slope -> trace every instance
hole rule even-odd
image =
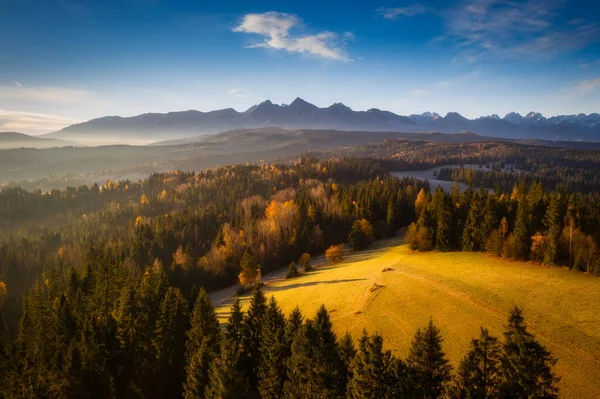
[[[560,384],[563,398],[598,397],[598,388],[596,384],[600,376],[600,279],[575,272],[525,263],[507,261],[476,253],[437,253],[421,254],[413,253],[397,239],[381,242],[369,251],[351,254],[339,266],[325,266],[296,279],[275,281],[264,288],[268,296],[274,295],[287,313],[297,305],[311,318],[322,302],[331,312],[334,327],[339,335],[348,331],[356,338],[363,329],[382,334],[388,347],[401,357],[406,356],[413,335],[417,328],[425,326],[431,316],[441,329],[445,339],[444,349],[455,366],[468,348],[470,340],[478,335],[480,326],[488,327],[495,336],[501,336],[509,309],[516,304],[523,308],[529,328],[559,359],[555,372],[563,378]],[[226,317],[229,301],[225,300],[218,309],[221,317]]]

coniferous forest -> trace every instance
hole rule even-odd
[[[29,192],[14,186],[0,191],[0,389],[2,398],[68,397],[305,398],[438,398],[558,398],[557,378],[551,370],[556,360],[527,329],[521,308],[509,312],[503,337],[493,337],[484,327],[461,362],[452,369],[444,353],[444,344],[434,320],[415,333],[410,353],[401,358],[388,351],[380,335],[335,336],[326,308],[322,307],[313,319],[303,317],[301,308],[285,316],[274,299],[267,299],[260,289],[260,275],[289,265],[290,278],[298,272],[294,262],[308,270],[310,257],[327,252],[333,256],[341,242],[361,251],[375,239],[392,236],[405,227],[407,244],[417,251],[486,251],[496,256],[562,266],[599,275],[600,197],[592,190],[573,190],[556,173],[554,182],[507,173],[493,192],[483,180],[465,179],[470,187],[462,192],[457,184],[450,193],[430,186],[427,181],[393,177],[388,173],[399,168],[435,167],[453,159],[420,160],[414,164],[368,146],[368,157],[326,158],[319,155],[276,164],[236,165],[196,172],[157,173],[140,182],[124,181],[45,192]],[[243,313],[239,301],[234,301],[228,322],[219,324],[208,292],[239,283],[252,293],[250,307]],[[478,162],[516,163],[505,153],[490,152]]]

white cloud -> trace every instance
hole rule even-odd
[[[419,89],[413,89],[415,90],[411,90],[411,93],[415,95],[423,95],[427,94],[427,91]]]
[[[58,130],[71,124],[81,122],[80,120],[54,115],[39,113],[13,111],[0,109],[0,131],[10,131],[33,134],[38,134],[47,133]]]
[[[429,12],[430,8],[423,5],[419,3],[416,3],[406,7],[386,8],[380,8],[376,11],[380,14],[385,18],[391,20],[395,20],[402,16],[409,17]]]
[[[233,88],[235,89],[231,89],[226,93],[232,95],[237,93],[238,91],[239,93],[239,89],[237,89]]]
[[[250,48],[269,48],[279,50],[283,50],[292,53],[306,53],[332,60],[345,61],[350,61],[343,51],[344,39],[340,40],[339,36],[332,32],[326,31],[311,35],[294,35],[290,33],[290,29],[302,26],[302,21],[297,15],[275,12],[268,12],[261,14],[249,14],[245,15],[240,25],[232,31],[259,35],[265,37],[263,42],[248,46]],[[346,33],[344,35],[345,40],[349,38]]]

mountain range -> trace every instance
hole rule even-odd
[[[549,140],[584,141],[600,141],[600,117],[599,113],[555,116],[547,118],[538,113],[532,112],[524,116],[513,112],[501,118],[495,114],[470,120],[455,112],[450,112],[444,116],[431,112],[406,116],[374,108],[364,111],[355,111],[339,102],[325,108],[320,108],[297,97],[292,103],[279,105],[267,100],[242,112],[230,108],[208,112],[188,111],[164,113],[149,113],[131,117],[108,116],[69,126],[59,131],[44,136],[82,142],[152,142],[213,134],[235,129],[247,129],[274,126],[291,129],[319,129],[414,132],[437,132],[448,133],[473,132],[480,135],[504,138],[531,138]]]

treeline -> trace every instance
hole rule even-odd
[[[11,340],[5,327],[0,323],[0,395],[4,398],[242,398],[462,398],[556,398],[558,379],[551,370],[557,360],[527,330],[521,310],[516,308],[511,311],[502,342],[483,328],[454,374],[443,350],[440,330],[432,323],[417,331],[406,359],[397,358],[385,349],[382,336],[364,333],[356,342],[348,333],[340,339],[334,333],[328,312],[322,306],[313,319],[305,319],[298,307],[286,318],[274,299],[267,300],[260,288],[254,290],[246,314],[242,312],[239,299],[234,299],[227,325],[221,328],[214,308],[205,290],[185,296],[180,289],[170,286],[164,271],[148,268],[137,280],[127,276],[116,265],[107,263],[103,269],[87,268],[83,274],[71,269],[66,285],[54,274],[42,281],[26,296],[25,309],[17,337]]]
[[[425,190],[421,190],[415,203],[417,221],[408,227],[407,240],[413,250],[428,251],[435,249],[442,251],[487,251],[496,255],[519,260],[532,260],[551,265],[564,265],[576,270],[600,275],[600,260],[598,246],[600,235],[600,197],[597,193],[589,194],[573,193],[569,194],[565,191],[545,192],[540,183],[534,182],[528,187],[524,180],[509,195],[499,192],[492,193],[482,188],[475,192],[470,188],[460,193],[457,183],[449,194],[439,187],[431,194]]]
[[[600,173],[597,168],[585,169],[575,169],[563,167],[551,168],[529,172],[515,170],[513,166],[505,168],[504,164],[488,163],[489,164],[472,167],[463,167],[465,166],[441,168],[437,171],[437,179],[442,180],[460,182],[478,187],[482,187],[505,192],[510,192],[514,186],[519,184],[522,179],[529,185],[535,181],[541,183],[546,190],[552,190],[565,189],[571,192],[593,193],[600,190]]]
[[[391,172],[397,171],[420,170],[439,167],[443,168],[449,165],[475,165],[481,167],[490,166],[491,172],[495,172],[500,165],[509,165],[520,172],[529,179],[543,183],[546,189],[553,190],[563,187],[571,191],[578,191],[586,193],[596,191],[600,185],[600,151],[594,150],[547,147],[506,142],[438,143],[426,140],[425,135],[423,141],[409,141],[402,139],[395,139],[336,150],[312,151],[310,156],[320,159],[328,159],[334,156],[357,157],[378,159],[382,167]],[[521,176],[516,178],[507,173],[489,173],[480,179],[476,171],[472,179],[479,182],[478,186],[494,189],[498,187],[509,190],[520,181]],[[459,181],[467,182],[469,172],[465,170]],[[455,178],[441,178],[445,180],[455,181]],[[504,182],[510,178],[511,182]],[[447,171],[454,173],[461,172]]]
[[[355,221],[365,219],[371,223],[374,237],[388,236],[415,219],[413,205],[423,184],[410,179],[400,180],[390,177],[374,160],[352,159],[335,159],[324,161],[301,159],[293,165],[233,166],[193,173],[177,172],[156,174],[141,182],[108,182],[101,187],[83,187],[48,193],[30,193],[10,188],[0,193],[0,220],[17,226],[4,232],[7,237],[0,245],[0,279],[7,285],[8,297],[2,307],[8,323],[14,329],[18,323],[22,307],[20,298],[40,277],[55,273],[63,282],[69,279],[69,270],[101,269],[113,264],[129,277],[139,277],[149,265],[164,270],[170,285],[179,288],[187,295],[194,286],[211,290],[236,284],[241,268],[242,259],[246,253],[263,273],[297,260],[302,253],[319,254],[331,245],[346,241]]]

